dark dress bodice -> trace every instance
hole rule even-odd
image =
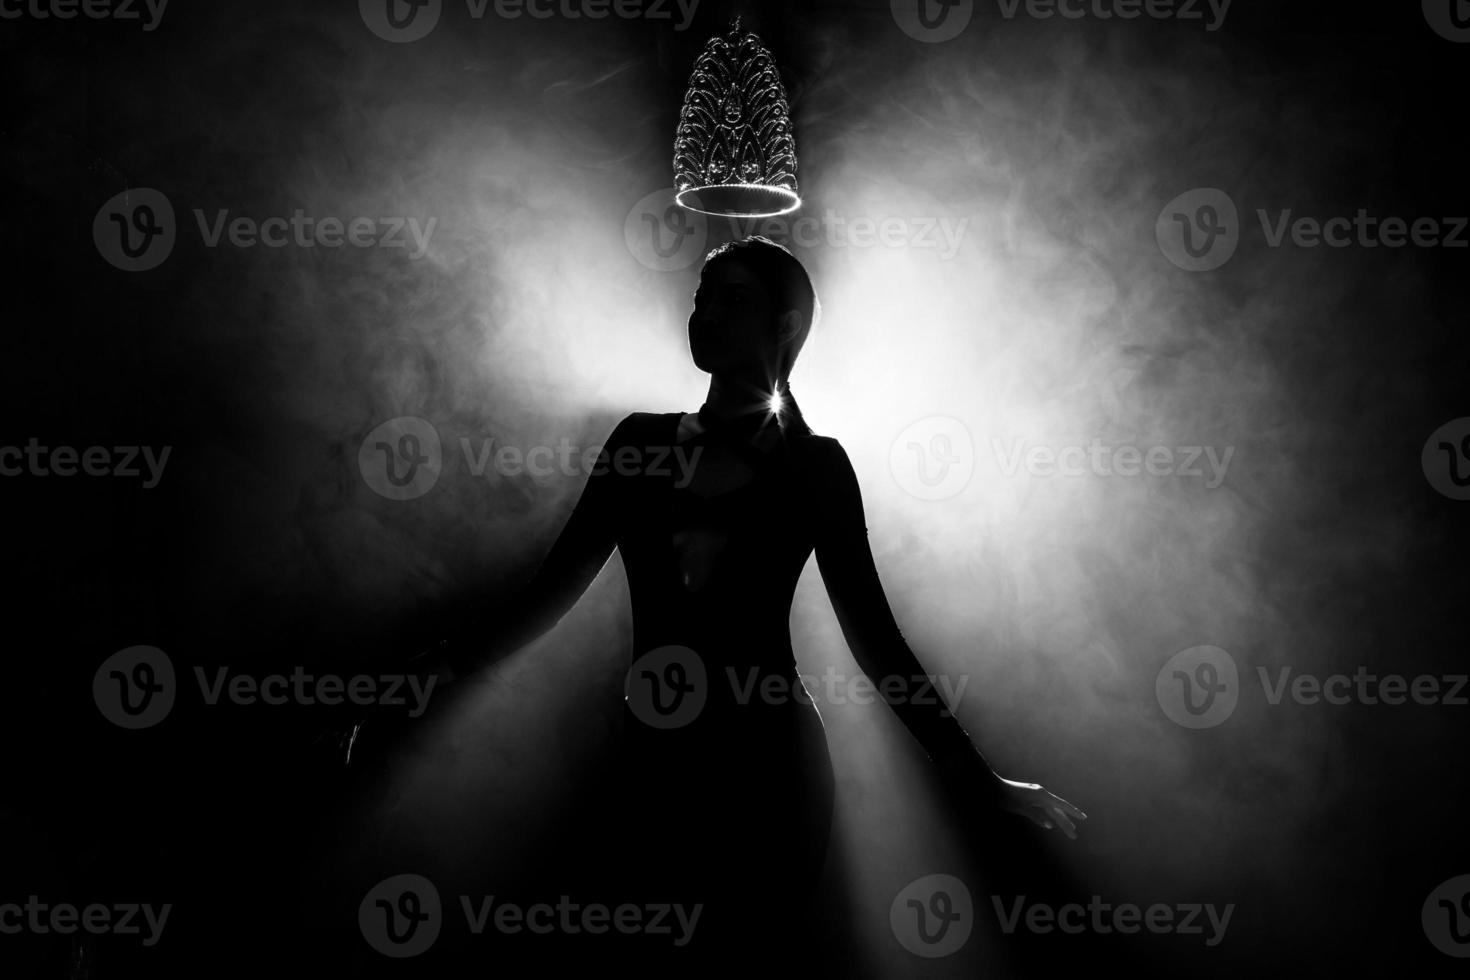
[[[676,413],[640,420],[634,444],[650,461],[661,450],[670,449],[664,474],[622,476],[615,537],[626,568],[632,604],[635,654],[675,643],[695,650],[711,669],[790,673],[795,663],[788,626],[795,588],[815,545],[815,525],[812,518],[810,474],[800,458],[811,437],[778,439],[769,451],[747,453],[757,469],[752,480],[716,496],[703,497],[691,486],[680,486],[688,477],[686,460],[698,466],[698,455],[713,448],[710,440],[675,441],[682,416]],[[679,547],[679,535],[695,538]],[[688,581],[692,565],[695,581]]]

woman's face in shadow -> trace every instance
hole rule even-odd
[[[694,308],[689,320],[690,347],[694,362],[699,369],[712,374],[763,377],[773,369],[775,356],[774,331],[775,314],[773,300],[765,286],[740,261],[722,258],[705,267],[694,300]]]

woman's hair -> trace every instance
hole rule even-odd
[[[769,293],[778,316],[794,309],[800,314],[802,322],[800,329],[783,351],[776,381],[776,391],[780,396],[779,424],[783,433],[792,432],[803,435],[813,434],[790,388],[789,375],[812,327],[820,316],[820,304],[809,276],[800,261],[785,247],[762,236],[752,236],[717,246],[706,255],[704,270],[719,261],[735,261],[755,275]]]

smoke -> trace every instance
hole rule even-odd
[[[1096,891],[1122,901],[1241,901],[1240,929],[1270,935],[1276,900],[1256,886],[1292,863],[1328,878],[1339,853],[1321,841],[1321,811],[1362,774],[1334,759],[1353,753],[1339,713],[1265,703],[1255,668],[1326,674],[1382,658],[1319,608],[1303,612],[1358,576],[1396,565],[1408,521],[1378,500],[1342,497],[1341,474],[1377,459],[1340,427],[1355,393],[1346,377],[1312,371],[1305,362],[1341,363],[1344,325],[1326,333],[1322,310],[1351,319],[1353,277],[1301,258],[1244,245],[1232,265],[1210,276],[1180,271],[1159,252],[1153,224],[1165,202],[1191,187],[1229,186],[1246,208],[1286,206],[1308,186],[1331,186],[1341,159],[1277,147],[1259,107],[1279,92],[1279,78],[1226,58],[1219,46],[1187,33],[1123,29],[1047,30],[995,20],[963,42],[916,51],[897,42],[877,55],[881,74],[850,62],[812,86],[804,110],[823,119],[824,142],[804,147],[817,203],[850,215],[967,221],[964,244],[950,261],[920,248],[834,248],[809,252],[828,317],[793,377],[814,428],[840,438],[860,468],[873,547],[898,619],[916,653],[931,669],[973,681],[959,714],[1002,775],[1042,782],[1091,814],[1070,854]],[[905,803],[841,710],[831,724],[838,769],[852,774],[850,853],[886,852],[885,865],[859,861],[874,889],[869,915],[881,921],[889,896],[932,865],[934,849],[898,833],[924,804]],[[1155,698],[1155,676],[1174,652],[1206,643],[1227,649],[1241,667],[1241,705],[1223,729],[1190,731],[1167,720]],[[962,421],[974,474],[954,497],[931,502],[908,493],[889,465],[890,449],[912,424],[937,415]],[[1015,464],[1030,447],[1091,447],[1196,447],[1199,475],[1050,474]],[[1287,107],[1304,146],[1325,126],[1311,104]],[[1387,286],[1413,305],[1414,276]],[[824,618],[815,586],[803,615]],[[827,629],[822,657],[844,658]]]
[[[899,625],[929,670],[969,681],[957,712],[1002,775],[1041,782],[1090,813],[1079,842],[1055,847],[1097,891],[1117,901],[1241,901],[1236,929],[1275,937],[1269,879],[1287,862],[1329,891],[1333,850],[1364,844],[1359,830],[1323,842],[1320,813],[1362,776],[1340,760],[1362,747],[1339,713],[1264,700],[1255,668],[1328,673],[1384,660],[1341,604],[1369,576],[1399,569],[1410,524],[1402,506],[1420,434],[1391,403],[1414,385],[1405,358],[1362,378],[1376,321],[1423,311],[1419,269],[1373,256],[1268,249],[1248,229],[1255,208],[1345,209],[1356,144],[1339,140],[1328,89],[1283,90],[1285,73],[1182,23],[1068,23],[979,17],[959,40],[930,46],[905,37],[876,3],[861,18],[807,24],[794,106],[805,208],[784,226],[745,228],[788,240],[813,273],[824,311],[791,378],[810,424],[845,445],[862,482],[872,546]],[[525,578],[553,541],[586,475],[474,472],[487,448],[596,447],[627,412],[697,410],[706,380],[690,365],[683,325],[698,267],[653,272],[629,249],[624,231],[635,203],[668,184],[676,88],[686,67],[654,64],[642,24],[472,20],[451,4],[438,31],[412,45],[382,43],[347,9],[267,9],[224,30],[178,28],[212,70],[189,87],[151,75],[116,98],[168,105],[189,161],[124,152],[125,172],[170,194],[182,228],[179,262],[192,272],[154,346],[156,368],[190,378],[170,395],[196,412],[187,480],[211,505],[180,593],[207,637],[232,622],[239,652],[295,629],[345,664],[383,666],[428,640],[445,609]],[[397,754],[361,835],[395,836],[426,872],[516,862],[516,841],[545,840],[540,815],[572,804],[615,712],[629,636],[626,589],[615,557],[576,611],[549,636],[440,709]],[[840,788],[838,859],[853,876],[855,913],[881,924],[899,887],[956,859],[906,735],[879,707],[824,706]],[[421,258],[410,248],[204,248],[193,211],[413,220],[430,232]],[[1154,238],[1163,204],[1198,187],[1224,187],[1240,207],[1244,242],[1224,269],[1194,274],[1171,265]],[[1156,700],[1155,677],[1173,653],[1203,644],[1224,648],[1241,668],[1241,703],[1224,726],[1196,731],[1171,723]],[[443,443],[442,471],[431,493],[403,502],[376,493],[357,467],[358,449],[375,427],[402,416],[427,420]],[[1096,446],[1197,454],[1198,475],[1043,474],[1026,454]],[[804,670],[852,669],[813,563],[800,586],[792,630]],[[971,474],[952,495],[923,500],[913,473],[946,462]],[[901,976],[915,962],[880,934],[861,940],[876,975]],[[952,456],[928,455],[931,419],[949,419]],[[1358,415],[1365,389],[1382,411]],[[1404,443],[1407,474],[1387,456]]]
[[[1363,776],[1341,760],[1355,751],[1340,712],[1265,701],[1256,669],[1328,674],[1383,660],[1322,606],[1351,580],[1398,566],[1410,525],[1385,488],[1345,497],[1344,474],[1380,464],[1377,433],[1343,431],[1358,381],[1337,369],[1354,343],[1354,258],[1329,271],[1320,261],[1252,246],[1248,229],[1234,263],[1211,275],[1179,270],[1160,253],[1153,227],[1164,203],[1192,187],[1230,186],[1248,222],[1251,208],[1309,207],[1341,178],[1314,95],[1285,107],[1301,147],[1325,140],[1320,154],[1276,145],[1261,106],[1280,95],[1280,79],[1197,35],[1132,29],[1049,30],[994,20],[963,42],[917,51],[898,42],[836,65],[807,91],[803,111],[821,120],[822,139],[803,145],[816,204],[852,217],[945,220],[968,231],[953,259],[916,246],[809,249],[827,317],[793,376],[812,426],[846,445],[863,482],[871,541],[898,620],[919,658],[933,670],[972,680],[959,714],[1002,775],[1042,782],[1091,814],[1069,854],[1098,893],[1134,902],[1239,900],[1242,929],[1269,936],[1278,901],[1256,885],[1293,864],[1330,879],[1346,842],[1323,843],[1321,813]],[[922,820],[855,729],[872,718],[843,709],[828,714],[839,771],[852,774],[849,852],[887,859],[856,862],[873,888],[869,917],[881,922],[888,899],[935,860],[934,849],[898,832]],[[1225,648],[1240,666],[1240,706],[1222,729],[1189,730],[1166,719],[1155,697],[1155,677],[1173,653],[1202,644]],[[931,417],[958,419],[969,442],[945,444],[974,475],[947,500],[924,500],[907,491],[891,450]],[[1124,476],[1110,463],[1070,476],[1019,463],[1031,449],[1100,446],[1172,449],[1173,474]],[[1422,282],[1401,271],[1383,287],[1411,307]],[[812,625],[823,658],[846,658],[831,630]],[[801,616],[826,619],[817,585],[809,583]],[[1409,373],[1382,382],[1412,391]],[[1310,928],[1299,910],[1289,929]],[[905,969],[889,949],[886,969]],[[936,453],[916,465],[939,468]]]

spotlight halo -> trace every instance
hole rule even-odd
[[[783,216],[794,212],[802,206],[802,199],[792,188],[775,185],[747,183],[725,183],[691,187],[678,191],[675,198],[676,203],[687,210],[708,215],[738,218],[767,218]]]

